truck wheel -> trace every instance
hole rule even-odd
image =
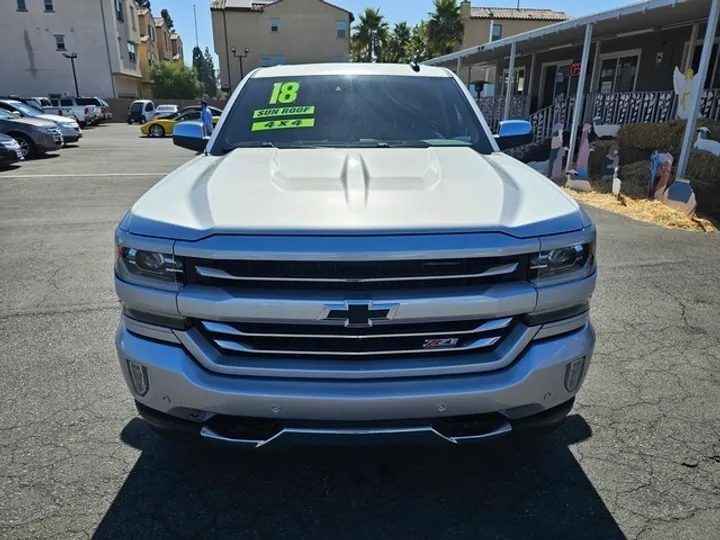
[[[31,159],[37,156],[38,154],[37,148],[32,140],[26,136],[22,134],[11,134],[9,135],[16,139],[21,148],[22,155],[26,159]]]
[[[152,125],[149,132],[151,137],[163,137],[165,136],[165,132],[164,128],[160,125],[159,124],[156,124]]]

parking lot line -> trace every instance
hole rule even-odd
[[[69,174],[40,174],[34,175],[30,174],[24,175],[23,174],[17,175],[0,175],[0,178],[67,178],[90,177],[142,177],[165,176],[168,174],[164,172],[149,172],[147,173],[91,173]]]

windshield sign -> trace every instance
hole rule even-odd
[[[244,146],[309,147],[396,147],[471,146],[481,153],[492,153],[492,146],[473,110],[455,81],[451,78],[362,75],[358,76],[331,75],[285,78],[257,78],[249,80],[231,110],[218,137],[220,153]]]

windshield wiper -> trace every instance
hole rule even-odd
[[[237,143],[232,145],[228,147],[223,148],[222,152],[225,154],[230,152],[236,149],[243,148],[277,148],[272,142],[266,141],[244,141],[246,142]]]

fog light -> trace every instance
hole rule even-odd
[[[146,368],[143,366],[130,361],[128,361],[129,372],[133,387],[136,393],[140,396],[144,396],[149,390],[149,382]]]
[[[582,358],[575,360],[567,365],[564,380],[564,385],[568,392],[576,392],[582,379],[585,361],[585,357]]]

